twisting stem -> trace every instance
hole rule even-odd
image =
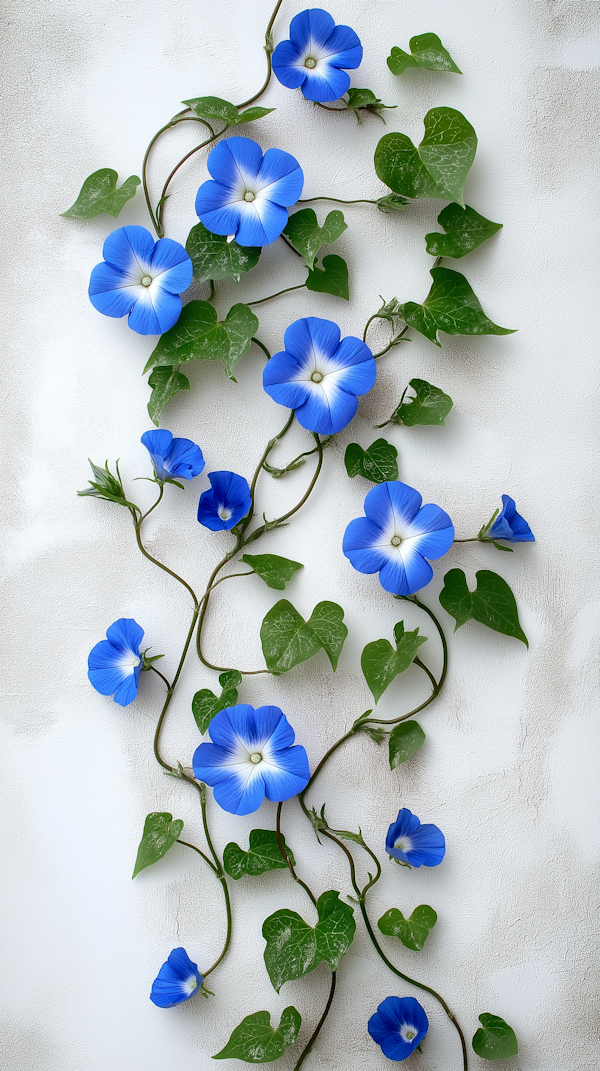
[[[151,665],[148,668],[162,679],[166,686],[168,691],[170,690],[172,686],[168,680],[155,666]]]
[[[200,795],[203,825],[206,840],[215,865],[215,870],[222,886],[227,918],[227,926],[225,942],[221,954],[203,976],[207,977],[221,963],[228,951],[231,939],[232,929],[232,918],[231,905],[228,887],[221,862],[215,850],[209,830],[206,809],[206,786],[202,783],[198,786]]]
[[[297,876],[293,865],[285,846],[281,830],[281,813],[283,805],[281,801],[278,805],[276,817],[276,834],[277,842],[280,853],[285,861],[292,877],[305,890],[313,905],[317,909],[317,901],[314,895],[308,886],[302,879]]]
[[[306,284],[304,283],[289,287],[288,287],[277,292],[264,298],[253,301],[246,302],[247,305],[250,306],[261,304],[285,293],[295,290],[304,288]]]
[[[151,140],[146,150],[143,161],[142,168],[142,183],[146,202],[153,226],[159,238],[163,236],[160,217],[159,213],[155,216],[150,198],[147,179],[147,166],[151,150],[163,133],[181,122],[190,121],[200,122],[208,128],[214,137],[213,129],[208,122],[195,116],[187,116],[185,113],[190,110],[186,108],[175,116],[156,133]]]
[[[271,354],[265,345],[256,337],[252,337],[251,341],[253,342],[261,348],[265,355],[268,361],[271,359]]]
[[[401,342],[409,329],[407,324],[400,333],[399,335],[392,339],[388,345],[382,350],[376,354],[374,354],[374,359],[377,359],[382,356],[386,353],[393,347]]]
[[[255,102],[267,89],[271,78],[272,70],[271,52],[269,39],[277,15],[281,6],[282,0],[278,1],[272,14],[266,31],[265,38],[266,43],[265,48],[267,55],[267,75],[264,83],[260,90],[253,96],[241,104],[237,105],[238,110],[247,106]]]
[[[163,236],[164,232],[162,224],[164,212],[164,207],[168,188],[171,181],[181,166],[193,155],[213,142],[224,133],[228,129],[228,125],[225,125],[222,130],[217,133],[213,133],[212,136],[194,148],[184,155],[172,170],[168,176],[163,186],[157,209],[157,217],[159,238]]]
[[[304,1061],[309,1054],[323,1026],[329,1012],[332,1004],[336,986],[336,972],[332,972],[329,996],[323,1013],[316,1028],[295,1065],[293,1071],[298,1071],[301,1067]]]
[[[297,202],[299,204],[304,204],[316,201],[330,201],[338,203],[346,204],[367,203],[377,205],[379,201],[367,199],[363,199],[343,200],[338,198],[326,196],[319,196],[306,199],[302,199]]]
[[[149,553],[143,544],[141,537],[141,525],[147,513],[138,521],[134,519],[134,524],[137,544],[141,552],[148,560],[178,581],[191,594],[195,608],[197,609],[199,605],[198,599],[190,585],[180,576]],[[155,507],[160,499],[161,495],[155,504]]]
[[[213,863],[199,848],[192,844],[188,842],[178,839],[178,843],[191,849],[201,856],[214,873],[217,874],[217,870]]]
[[[160,737],[165,718],[179,677],[183,667],[193,635],[199,613],[199,606],[196,604],[181,657],[172,683],[168,689],[166,698],[160,714],[155,732],[153,746],[155,758],[162,768],[171,773],[176,773],[175,768],[165,761],[160,752]]]

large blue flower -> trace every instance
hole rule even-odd
[[[261,147],[251,139],[232,137],[218,144],[208,156],[207,166],[212,178],[201,185],[196,198],[196,211],[203,225],[213,233],[234,237],[240,245],[253,247],[268,245],[279,237],[288,219],[287,207],[292,206],[300,197],[303,185],[303,173],[296,159],[280,149],[270,148],[263,156]]]
[[[213,531],[230,530],[247,514],[252,504],[249,486],[246,479],[230,471],[218,471],[207,474],[211,484],[211,489],[204,492],[200,498],[198,512],[198,521],[203,525]]]
[[[290,25],[290,40],[278,44],[272,56],[273,71],[280,82],[287,87],[294,89],[301,87],[305,98],[315,102],[325,102],[339,99],[350,87],[350,77],[345,73],[345,69],[355,69],[361,64],[363,52],[359,37],[350,27],[343,25],[336,26],[332,17],[326,11],[317,8],[307,10],[295,16]]]
[[[104,262],[96,266],[92,271],[89,288],[89,297],[95,308],[106,316],[119,317],[129,314],[129,327],[143,335],[160,334],[170,329],[179,320],[182,304],[179,295],[188,288],[192,280],[192,262],[185,249],[179,243],[167,238],[160,239],[155,243],[152,236],[145,228],[138,226],[125,226],[111,233],[103,245]]]
[[[263,374],[263,388],[279,404],[295,409],[298,422],[310,431],[324,435],[337,433],[350,423],[358,407],[357,395],[365,394],[373,387],[376,377],[376,365],[370,348],[356,337],[349,336],[340,341],[340,328],[332,321],[314,317],[298,319],[286,329],[284,337],[285,350],[277,353],[267,362]]]
[[[403,997],[390,996],[378,1005],[377,1012],[369,1019],[368,1026],[369,1033],[375,1042],[380,1045],[385,1056],[390,1060],[399,1061],[407,1059],[427,1034],[429,1023],[425,1011],[414,997]]]
[[[432,824],[421,824],[420,820],[408,808],[403,808],[398,813],[396,821],[390,825],[386,839],[386,852],[395,859],[407,863],[412,867],[418,868],[422,865],[430,867],[439,865],[445,856],[445,837],[438,827]]]
[[[343,540],[343,552],[356,570],[365,573],[380,572],[380,583],[386,591],[403,596],[415,593],[431,581],[434,572],[426,558],[434,560],[447,553],[454,540],[454,529],[448,514],[437,505],[429,504],[422,506],[422,495],[401,481],[381,483],[368,492],[364,505],[366,517],[352,520],[346,529]]]
[[[491,525],[482,532],[482,537],[489,539],[502,539],[512,542],[535,541],[535,537],[526,521],[517,513],[515,501],[507,495],[502,495],[503,507]]]
[[[140,653],[140,646],[145,631],[132,619],[121,618],[114,622],[107,630],[107,639],[96,644],[90,653],[88,660],[88,677],[94,688],[103,695],[114,695],[114,701],[122,706],[127,706],[136,699],[138,688],[138,681],[142,666],[142,657]]]
[[[150,1000],[159,1007],[170,1008],[187,1000],[198,992],[203,982],[203,978],[199,973],[197,965],[191,961],[183,947],[179,947],[172,950],[167,960],[162,966],[152,986]]]
[[[140,440],[150,453],[157,479],[162,481],[177,478],[189,480],[197,476],[203,471],[205,464],[201,449],[189,439],[183,438],[174,438],[171,432],[165,429],[153,430],[143,434]]]
[[[195,778],[214,787],[215,800],[225,810],[238,815],[246,815],[257,810],[265,799],[281,802],[289,799],[304,789],[310,776],[307,754],[303,746],[294,745],[295,736],[294,731],[280,709],[274,706],[253,707],[242,704],[221,710],[211,721],[209,731],[213,743],[202,743],[193,754],[193,766]]]

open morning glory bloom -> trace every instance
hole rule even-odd
[[[122,706],[127,706],[137,697],[139,675],[142,667],[142,657],[140,651],[140,646],[145,631],[132,619],[121,618],[113,623],[107,630],[107,639],[96,644],[90,653],[88,660],[88,677],[94,688],[102,695],[113,695],[114,701]]]
[[[217,145],[208,156],[207,166],[212,178],[204,183],[198,190],[195,207],[200,220],[209,231],[236,239],[239,245],[256,247],[267,245],[278,238],[288,220],[287,207],[292,206],[300,197],[303,185],[303,173],[297,160],[291,155],[276,148],[268,149],[264,156],[259,145],[250,139],[239,137],[231,137]]]
[[[189,480],[197,476],[203,471],[205,464],[201,449],[189,439],[183,438],[174,438],[171,432],[165,429],[153,429],[143,434],[140,441],[148,450],[151,456],[157,480],[167,480],[180,479]]]
[[[187,1000],[199,990],[203,982],[203,978],[199,973],[197,965],[191,961],[183,947],[179,947],[172,950],[167,960],[162,966],[152,986],[150,1000],[159,1007],[170,1008]]]
[[[366,517],[352,520],[346,529],[343,540],[343,552],[356,570],[365,573],[379,572],[380,583],[385,590],[395,595],[409,596],[427,585],[432,579],[433,571],[427,559],[436,560],[448,551],[454,540],[454,529],[448,514],[437,505],[429,504],[422,506],[422,496],[414,489],[399,481],[382,482],[367,493],[364,505]]]
[[[203,525],[213,531],[230,530],[247,514],[252,504],[249,486],[246,479],[230,471],[218,471],[207,474],[211,484],[211,489],[204,492],[200,498],[198,512],[198,521]]]
[[[374,1041],[379,1044],[385,1056],[390,1060],[399,1061],[406,1059],[420,1043],[427,1033],[429,1025],[427,1015],[418,1001],[412,997],[403,997],[389,996],[378,1005],[377,1011],[368,1021],[368,1031]]]
[[[443,860],[445,853],[445,837],[438,827],[432,824],[421,824],[419,819],[406,807],[399,811],[396,821],[390,825],[386,839],[386,850],[390,856],[413,867],[419,868],[422,864],[429,867],[438,866]]]
[[[243,704],[221,710],[210,722],[209,731],[213,743],[202,743],[196,750],[193,757],[193,768],[196,779],[214,787],[214,799],[225,811],[244,816],[257,810],[265,798],[279,802],[287,800],[299,793],[307,785],[310,775],[307,755],[303,746],[294,745],[295,733],[279,707],[265,706],[255,709],[248,705]]]
[[[142,335],[160,334],[170,329],[179,320],[182,304],[179,295],[188,288],[192,280],[192,262],[184,247],[171,239],[163,238],[155,242],[151,234],[143,227],[130,225],[117,229],[108,236],[103,247],[104,261],[92,270],[88,294],[94,307],[105,315],[117,318],[129,314],[128,326]]]
[[[535,541],[535,537],[526,521],[517,513],[515,501],[507,495],[502,495],[503,507],[491,525],[481,534],[486,539],[502,539],[512,542]]]
[[[307,430],[324,435],[337,433],[349,424],[358,409],[358,395],[363,395],[373,387],[376,377],[376,365],[370,348],[356,337],[349,336],[340,341],[341,334],[339,326],[332,321],[314,317],[298,319],[288,327],[284,335],[285,350],[278,352],[268,361],[263,374],[263,385],[266,392],[278,403],[295,410],[298,421]]]
[[[362,61],[363,51],[358,35],[349,27],[344,25],[336,26],[330,14],[319,8],[303,11],[292,19],[290,26],[290,40],[279,43],[272,56],[272,67],[277,79],[285,86],[292,89],[301,88],[305,98],[314,102],[325,102],[339,99],[350,87],[350,78],[346,73],[346,69],[356,69]]]

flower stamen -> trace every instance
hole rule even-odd
[[[246,202],[250,202],[254,201],[255,197],[255,193],[249,190],[247,190],[244,194],[244,199]]]
[[[153,281],[151,276],[145,275],[141,280],[141,285],[145,287],[149,287]]]
[[[305,62],[305,67],[309,69],[314,69],[316,66],[316,61],[313,57],[308,57]]]
[[[394,535],[391,540],[391,545],[395,547],[399,547],[400,546],[402,542],[402,538],[398,535]]]
[[[311,377],[311,381],[316,383],[320,383],[323,379],[323,374],[317,371],[316,371],[312,373]]]
[[[250,761],[254,764],[259,764],[263,759],[262,753],[256,752],[251,754],[250,755]]]

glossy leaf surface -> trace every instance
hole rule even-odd
[[[158,427],[160,414],[167,404],[179,391],[190,391],[190,384],[188,378],[182,373],[176,370],[171,366],[158,366],[153,369],[148,381],[149,385],[152,389],[151,397],[148,403],[148,412],[154,424]]]
[[[410,427],[418,425],[427,426],[443,426],[453,404],[452,399],[440,389],[424,380],[414,378],[410,382],[410,387],[415,391],[415,395],[402,400],[388,421],[397,424],[403,424]]]
[[[192,712],[200,732],[205,734],[212,719],[220,710],[236,705],[238,700],[238,688],[242,681],[241,674],[236,670],[229,670],[219,675],[219,680],[222,690],[221,695],[217,697],[210,689],[202,689],[196,692],[192,700]]]
[[[306,288],[314,292],[326,293],[349,300],[348,268],[346,262],[339,256],[331,254],[322,259],[322,268],[315,265],[314,269],[309,269]]]
[[[103,168],[93,173],[85,180],[75,203],[61,215],[70,218],[89,219],[105,212],[116,218],[127,201],[134,197],[141,180],[136,176],[131,176],[125,180],[119,189],[115,188],[118,177],[117,171],[107,168]]]
[[[313,270],[315,257],[323,244],[333,244],[347,228],[342,211],[336,210],[330,211],[321,227],[318,223],[316,214],[313,209],[305,208],[289,216],[288,221],[283,230],[290,243],[304,258],[309,268]]]
[[[208,96],[206,97],[194,98],[183,102],[200,118],[212,122],[217,120],[225,122],[230,126],[234,126],[258,119],[275,110],[276,109],[253,106],[240,114],[234,104],[217,97]]]
[[[367,644],[363,650],[361,658],[361,666],[367,683],[376,703],[395,677],[406,670],[410,666],[417,655],[418,649],[428,638],[420,635],[418,628],[411,632],[404,632],[404,622],[399,622],[393,627],[396,644],[395,650],[387,639],[383,639]]]
[[[153,864],[163,857],[166,853],[178,840],[184,825],[183,820],[173,820],[171,813],[159,812],[153,812],[146,817],[142,839],[139,845],[133,875],[133,879],[143,869]]]
[[[472,126],[461,113],[451,108],[432,108],[424,118],[425,136],[417,148],[408,136],[400,133],[391,133],[383,136],[377,146],[374,159],[376,172],[379,178],[396,193],[410,198],[434,198],[455,201],[464,208],[462,191],[476,152],[477,136]]]
[[[237,1059],[249,1063],[268,1063],[279,1059],[296,1040],[301,1026],[301,1016],[294,1007],[290,1006],[282,1011],[278,1029],[271,1027],[270,1012],[260,1011],[245,1017],[232,1033],[227,1045],[212,1059]]]
[[[348,476],[352,478],[359,475],[375,483],[398,480],[397,449],[381,437],[365,450],[358,444],[354,443],[349,444],[346,450],[344,461]]]
[[[476,573],[477,587],[472,593],[468,588],[465,573],[460,569],[451,569],[444,578],[444,587],[439,596],[441,605],[456,620],[455,631],[466,622],[473,619],[500,633],[516,638],[528,646],[528,641],[520,625],[516,602],[510,587],[502,577],[489,570],[481,570]]]
[[[242,247],[234,240],[228,243],[227,236],[214,234],[206,229],[201,222],[191,229],[186,242],[186,250],[192,261],[194,278],[201,284],[210,280],[216,281],[226,278],[233,278],[239,282],[240,275],[253,269],[257,264],[261,254],[261,247]]]
[[[461,208],[457,203],[451,203],[444,208],[438,217],[438,223],[444,228],[445,234],[432,232],[425,235],[427,252],[436,257],[449,257],[457,259],[469,253],[502,229],[502,224],[495,223],[487,219],[468,206]]]
[[[311,972],[322,962],[326,962],[333,972],[337,969],[340,961],[351,945],[356,928],[352,907],[339,899],[339,892],[329,891],[322,894],[317,900],[318,921],[316,927],[311,927],[294,911],[286,909],[277,911],[264,921],[262,932],[267,943],[264,954],[265,963],[273,986],[278,992],[286,981],[299,978]]]
[[[405,918],[399,910],[395,908],[389,910],[378,920],[378,926],[381,932],[389,936],[395,936],[402,942],[404,946],[415,951],[422,950],[430,932],[437,921],[437,914],[429,905],[419,905],[413,912],[410,918]]]
[[[238,880],[243,876],[259,876],[266,872],[279,869],[287,869],[287,864],[278,846],[276,832],[272,830],[252,829],[249,835],[249,848],[247,852],[231,841],[225,848],[223,856],[223,862],[225,870],[233,879]],[[285,838],[281,836],[292,865],[296,865],[292,851],[285,844]]]
[[[432,32],[412,37],[409,42],[410,54],[397,47],[393,47],[387,61],[389,69],[396,75],[401,75],[406,70],[411,67],[443,72],[462,73],[455,63],[437,35]]]
[[[271,588],[281,590],[285,588],[287,582],[291,580],[295,572],[304,567],[302,564],[286,558],[271,554],[252,555],[243,553],[240,560],[250,565],[256,574]]]
[[[411,758],[414,753],[421,748],[426,738],[425,734],[418,722],[411,720],[407,720],[397,725],[389,735],[389,754],[390,768],[393,770]]]
[[[477,1055],[487,1060],[495,1060],[504,1059],[518,1054],[518,1044],[516,1036],[511,1027],[501,1018],[489,1013],[483,1013],[479,1017],[482,1026],[475,1034],[472,1040],[473,1049]]]
[[[268,670],[278,673],[285,672],[316,654],[322,647],[325,651],[335,671],[348,630],[343,623],[344,610],[337,604],[325,601],[318,604],[307,623],[289,601],[284,599],[277,602],[264,618],[261,627],[261,642]]]
[[[486,316],[478,299],[465,277],[456,271],[443,267],[437,267],[429,271],[434,281],[430,291],[422,305],[412,302],[404,303],[402,314],[406,323],[438,345],[438,332],[442,331],[448,334],[473,336],[488,335],[505,335],[514,333],[514,329],[505,329],[495,324]]]
[[[258,327],[259,320],[245,304],[233,305],[224,321],[219,322],[214,307],[206,301],[192,301],[183,307],[181,315],[174,327],[162,335],[147,363],[145,370],[166,362],[177,363],[197,359],[219,360],[223,362],[227,375],[231,377],[236,363],[251,345],[251,339]]]

